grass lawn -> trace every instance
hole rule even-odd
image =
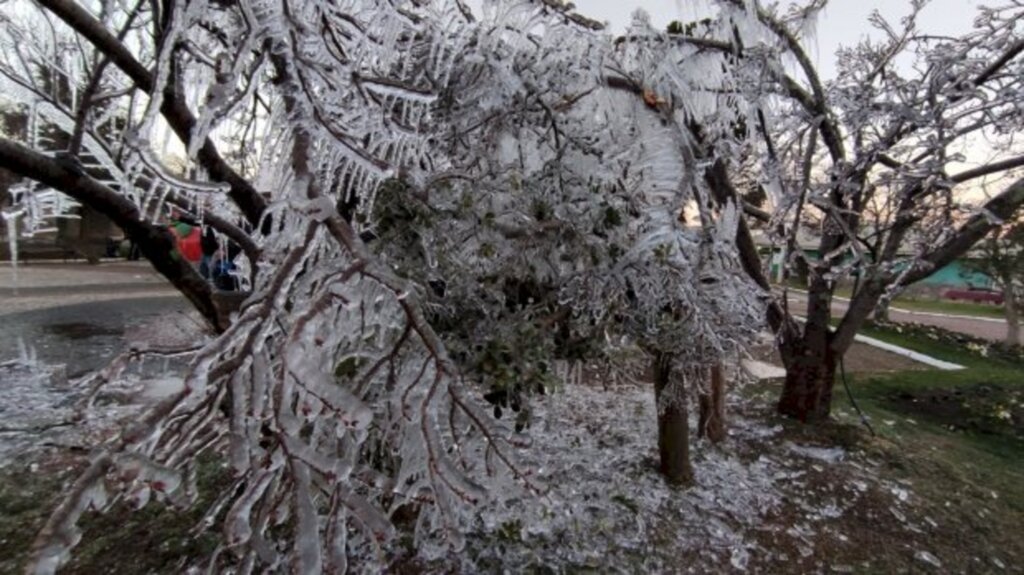
[[[1002,307],[994,305],[933,299],[920,299],[909,297],[899,297],[893,302],[892,307],[916,311],[981,317],[1004,318],[1004,313]]]
[[[193,531],[213,502],[211,496],[217,487],[223,487],[229,479],[222,465],[205,455],[198,464],[198,481],[200,498],[192,508],[184,513],[173,510],[161,503],[152,502],[140,511],[131,511],[124,502],[116,503],[106,514],[86,513],[79,524],[84,534],[81,544],[74,549],[71,562],[59,571],[62,575],[71,574],[87,575],[119,573],[183,573],[188,562],[194,558],[208,556],[216,547],[219,540],[216,528],[197,535]],[[0,472],[0,573],[20,573],[24,571],[35,536],[58,501],[58,497],[84,466],[84,460],[48,461],[45,467],[31,469],[16,464]]]
[[[909,295],[901,295],[892,301],[892,307],[913,311],[1003,319],[1005,316],[1002,306],[978,303],[956,301],[926,297],[920,297]],[[850,286],[840,286],[835,289],[835,296],[849,299],[853,293]],[[806,290],[806,286],[796,285],[790,282],[789,286],[795,289]]]
[[[921,297],[917,297],[910,295],[902,295],[893,300],[891,307],[915,311],[980,317],[1005,318],[1002,306],[979,303],[955,301],[944,299]],[[841,287],[836,290],[837,297],[850,298],[852,291],[849,287]]]
[[[883,457],[894,476],[909,482],[915,495],[920,498],[920,510],[938,543],[960,550],[966,563],[960,566],[970,572],[1001,572],[1000,562],[1012,573],[1024,560],[1024,544],[1019,534],[1024,521],[1024,363],[999,357],[984,357],[960,346],[890,329],[866,328],[863,334],[965,366],[961,371],[914,371],[848,377],[855,399],[866,412],[878,434],[879,457]],[[846,422],[858,421],[840,382],[836,386],[834,411]]]

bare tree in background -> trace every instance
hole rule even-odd
[[[808,276],[806,322],[798,326],[776,307],[769,307],[769,319],[778,334],[779,348],[787,373],[778,412],[806,422],[828,418],[837,367],[857,332],[880,301],[945,266],[964,253],[1024,203],[1024,180],[1013,178],[1014,170],[1024,165],[1024,152],[1017,138],[1024,118],[1020,104],[1024,86],[1024,41],[1021,30],[1024,11],[1018,4],[977,10],[974,29],[959,37],[933,36],[917,28],[917,16],[926,3],[915,0],[900,24],[891,24],[875,13],[870,22],[883,34],[880,42],[865,41],[839,52],[839,79],[825,84],[808,56],[809,30],[826,2],[816,0],[784,13],[758,7],[757,26],[760,43],[729,41],[717,48],[744,58],[765,58],[766,54],[785,55],[795,60],[793,76],[786,68],[765,66],[757,80],[777,94],[776,105],[759,110],[754,124],[763,136],[762,150],[769,167],[763,179],[774,206],[770,219],[756,210],[746,210],[749,215],[767,220],[776,246],[784,246],[791,265]],[[847,309],[833,327],[832,298],[839,283],[856,277],[857,289]],[[973,186],[983,178],[1000,179],[1001,191],[985,201],[972,201]],[[818,258],[807,258],[794,242],[803,229],[819,235]],[[980,163],[964,154],[983,142],[989,153]],[[717,180],[724,195],[735,197],[725,167]],[[754,244],[741,241],[747,260],[754,259]],[[717,46],[714,38],[681,40]]]

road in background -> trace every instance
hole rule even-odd
[[[914,323],[939,327],[951,331],[965,334],[993,341],[1002,341],[1006,335],[1006,323],[1003,319],[952,315],[929,312],[918,312],[890,307],[889,316],[891,321],[903,323]],[[798,315],[803,315],[806,311],[807,299],[806,292],[788,290],[788,303],[790,311]],[[832,308],[833,316],[837,317],[846,312],[848,301],[842,298],[833,298]]]

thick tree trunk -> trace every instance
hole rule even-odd
[[[699,414],[698,437],[705,437],[715,444],[726,438],[725,415],[725,400],[724,375],[721,363],[710,368],[708,386],[701,390],[699,397]]]
[[[805,342],[801,341],[783,347],[782,351],[783,359],[787,372],[781,397],[777,409],[780,414],[808,423],[826,420],[830,414],[831,402],[838,357],[828,345],[809,345]]]
[[[689,432],[685,391],[679,380],[672,384],[672,355],[655,352],[653,360],[653,375],[658,415],[658,441],[660,460],[660,469],[667,482],[674,485],[685,485],[691,482],[693,474],[689,456]]]
[[[1004,305],[1005,318],[1007,323],[1007,328],[1006,343],[1013,346],[1017,346],[1021,344],[1020,335],[1020,323],[1019,312],[1015,302],[1007,295]]]
[[[780,414],[808,423],[825,420],[829,417],[837,354],[843,347],[833,347],[833,335],[830,325],[833,284],[820,276],[815,276],[809,288],[806,318],[803,333],[794,337],[780,338],[779,351],[787,373],[778,407]],[[830,244],[823,240],[823,248],[833,249]]]

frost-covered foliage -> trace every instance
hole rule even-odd
[[[384,187],[368,217],[379,253],[402,274],[419,280],[430,314],[463,365],[489,385],[501,403],[509,393],[518,412],[525,392],[543,386],[550,377],[552,356],[576,359],[601,355],[607,344],[625,336],[649,349],[677,354],[683,365],[706,366],[743,343],[762,321],[761,302],[737,263],[734,241],[739,215],[734,205],[716,205],[704,181],[702,160],[716,147],[745,146],[733,128],[757,102],[728,91],[744,73],[708,75],[725,64],[727,56],[678,43],[651,28],[641,13],[625,40],[613,43],[576,33],[536,35],[526,10],[523,23],[501,29],[479,28],[472,46],[461,55],[448,91],[435,112],[445,130],[435,135],[436,149],[448,152],[450,167],[428,180],[411,175]],[[666,61],[686,61],[686,66],[665,66]],[[692,128],[703,126],[700,143]]]
[[[522,438],[481,410],[468,383],[507,368],[522,341],[529,369],[543,370],[576,337],[601,345],[626,337],[694,369],[716,362],[751,337],[761,320],[761,294],[740,271],[735,244],[740,207],[713,196],[705,177],[717,157],[744,146],[761,102],[749,81],[762,60],[744,60],[654,31],[641,13],[625,40],[616,42],[560,2],[488,1],[479,21],[459,2],[260,0],[230,3],[172,2],[165,14],[139,13],[158,30],[140,56],[153,55],[152,77],[118,60],[140,89],[124,112],[115,162],[106,167],[141,219],[156,220],[172,197],[201,218],[232,222],[262,201],[268,203],[253,226],[252,291],[221,335],[193,355],[183,390],[162,402],[97,453],[38,538],[38,571],[57,570],[80,535],[75,525],[82,513],[122,498],[186,505],[195,498],[193,460],[205,450],[228,453],[235,479],[209,512],[210,524],[222,525],[225,537],[210,566],[246,573],[287,568],[300,573],[343,572],[350,561],[383,561],[396,535],[393,517],[412,517],[417,547],[428,556],[459,548],[475,503],[541,489],[515,457]],[[727,4],[706,32],[713,44],[756,28],[746,8]],[[188,178],[167,168],[155,150],[164,119],[184,138]],[[215,155],[217,140],[236,140],[260,161],[226,169]],[[486,367],[481,351],[495,353]]]
[[[223,192],[223,186],[210,184],[205,178],[187,179],[166,165],[167,158],[158,158],[151,147],[140,145],[139,134],[150,133],[141,116],[146,102],[143,90],[111,65],[111,56],[93,43],[83,41],[57,19],[25,2],[8,2],[0,19],[0,87],[5,101],[17,105],[12,113],[25,117],[25,132],[15,136],[34,150],[55,158],[76,173],[84,173],[126,197],[138,210],[138,221],[154,223],[163,221],[172,205],[202,217],[203,208],[211,203],[205,197]],[[6,206],[3,217],[10,222],[10,241],[16,246],[15,228],[22,237],[53,231],[56,218],[75,218],[82,203],[46,185],[27,178],[10,189],[11,206]],[[140,61],[151,62],[153,15],[139,2],[127,7],[103,2],[96,5],[96,19],[115,33]],[[170,133],[164,124],[156,134],[165,146]],[[224,215],[236,215],[227,202],[216,201]]]

